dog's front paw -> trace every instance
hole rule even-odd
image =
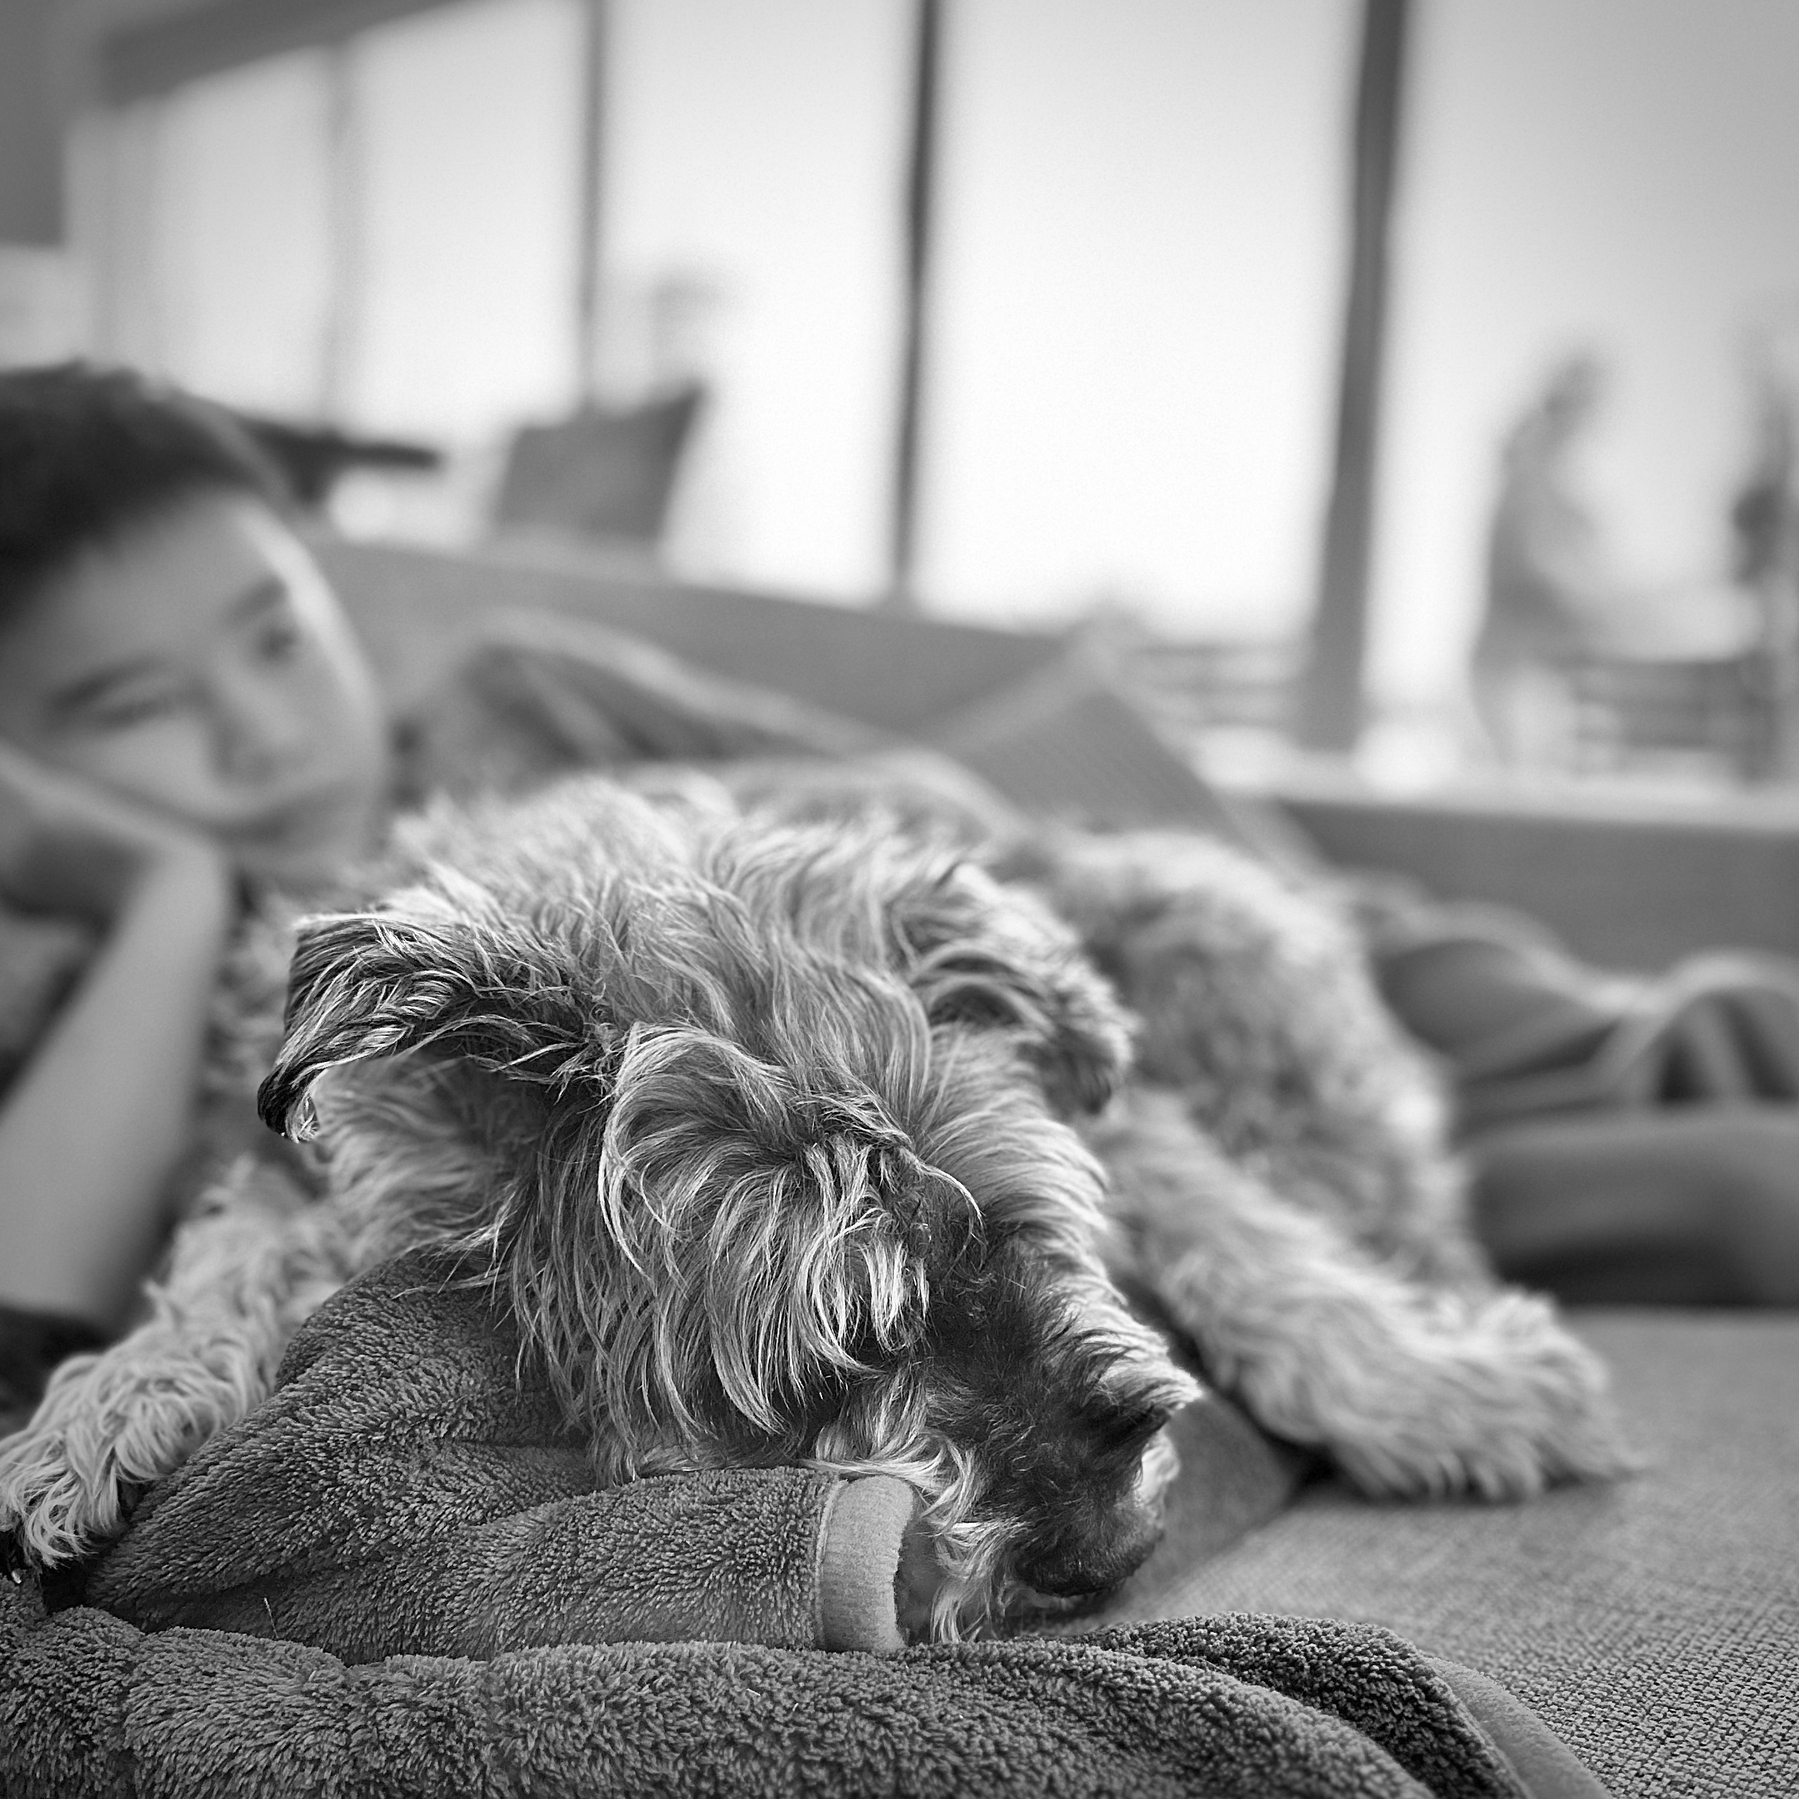
[[[1641,1465],[1623,1436],[1602,1362],[1563,1328],[1549,1303],[1514,1291],[1476,1300],[1447,1299],[1393,1361],[1371,1363],[1346,1416],[1332,1417],[1327,1448],[1347,1478],[1366,1494],[1395,1497],[1432,1497],[1466,1493],[1492,1500],[1522,1499],[1560,1482],[1618,1477]]]
[[[9,1533],[25,1557],[44,1569],[87,1559],[121,1535],[140,1492],[181,1465],[199,1443],[242,1416],[260,1395],[255,1370],[213,1344],[188,1342],[153,1324],[103,1352],[71,1358],[56,1370],[35,1415],[24,1429],[0,1443],[0,1532]]]
[[[42,1568],[79,1560],[120,1533],[129,1496],[91,1432],[81,1427],[83,1406],[75,1396],[86,1386],[101,1356],[86,1355],[65,1362],[33,1419],[23,1428],[0,1443],[0,1534],[12,1544],[15,1554]]]

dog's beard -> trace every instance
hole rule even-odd
[[[928,1634],[935,1640],[952,1641],[995,1634],[1032,1620],[1079,1612],[1099,1602],[1139,1564],[1160,1537],[1165,1496],[1179,1469],[1178,1453],[1163,1428],[1125,1455],[1104,1481],[1113,1491],[1096,1506],[1103,1535],[1129,1540],[1127,1555],[1092,1581],[1050,1591],[1029,1579],[1028,1549],[1044,1520],[994,1503],[992,1464],[980,1453],[929,1425],[930,1395],[910,1384],[885,1390],[876,1403],[832,1421],[817,1437],[808,1464],[849,1477],[881,1473],[904,1480],[920,1497],[919,1525],[931,1544],[938,1575]],[[1161,1393],[1169,1407],[1185,1403],[1188,1391],[1170,1388]]]

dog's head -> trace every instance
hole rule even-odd
[[[1052,1108],[1100,1098],[1123,1064],[1123,1019],[1049,919],[951,862],[888,840],[659,809],[601,783],[579,783],[503,813],[440,819],[420,841],[411,879],[370,908],[307,921],[293,958],[287,1036],[261,1102],[276,1129],[318,1125],[340,1195],[383,1249],[433,1244],[500,1288],[606,1477],[727,1463],[796,1461],[899,1472],[921,1489],[947,1574],[936,1625],[944,1635],[994,1620],[1027,1595],[1078,1595],[1115,1585],[1155,1541],[1160,1459],[1145,1448],[1193,1388],[1119,1302],[1093,1252],[1102,1190],[1096,1165]]]

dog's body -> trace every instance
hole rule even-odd
[[[260,1096],[270,1124],[314,1126],[320,1203],[303,1203],[279,1160],[250,1159],[184,1236],[140,1332],[61,1371],[31,1427],[0,1450],[0,1519],[44,1563],[80,1556],[119,1531],[131,1497],[267,1392],[292,1329],[337,1283],[392,1253],[421,1245],[505,1296],[606,1478],[732,1462],[792,1461],[899,1473],[918,1489],[945,1576],[933,1620],[942,1636],[1002,1624],[1025,1599],[1071,1599],[1115,1585],[1152,1545],[1171,1457],[1159,1427],[1196,1390],[1124,1305],[1100,1258],[1154,1301],[1267,1429],[1323,1449],[1369,1491],[1510,1494],[1622,1466],[1596,1366],[1537,1301],[1492,1289],[1463,1227],[1429,1077],[1378,1010],[1351,942],[1329,913],[1230,851],[1184,839],[1081,839],[1017,857],[1007,882],[867,817],[818,826],[739,814],[715,794],[650,802],[590,780],[522,805],[417,823],[356,904],[299,929],[284,1037]],[[267,1067],[267,981],[233,1067]],[[1133,1019],[1138,1018],[1139,1073],[1125,1084]]]

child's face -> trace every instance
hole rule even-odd
[[[81,555],[0,628],[0,734],[46,763],[74,772],[214,837],[247,873],[287,881],[315,881],[369,845],[380,825],[388,781],[386,724],[372,679],[338,604],[306,552],[270,509],[253,498],[218,489],[186,498]]]

